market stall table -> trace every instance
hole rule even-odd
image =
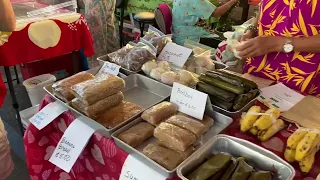
[[[69,14],[57,15],[44,19],[34,18],[27,22],[17,24],[15,31],[11,33],[5,32],[0,32],[0,66],[4,66],[8,84],[13,104],[17,114],[17,117],[21,132],[23,132],[19,111],[19,108],[13,87],[11,74],[9,70],[9,66],[14,66],[19,64],[48,59],[67,54],[73,52],[74,56],[74,71],[76,72],[78,67],[77,60],[75,57],[75,52],[82,49],[84,50],[84,55],[88,57],[92,56],[94,54],[93,45],[92,47],[93,41],[85,20],[82,15],[75,13],[67,13]]]
[[[90,140],[83,152],[77,160],[70,173],[65,172],[48,161],[52,154],[63,133],[75,118],[70,111],[67,111],[39,132],[32,124],[28,127],[24,137],[24,143],[26,154],[26,159],[31,180],[45,179],[46,180],[66,179],[89,180],[115,180],[119,179],[122,167],[128,155],[125,151],[115,145],[114,141],[110,138],[102,137],[99,133],[95,133]],[[261,146],[269,150],[282,157],[286,142],[286,139],[290,136],[291,132],[285,129],[280,132],[267,142],[261,143],[256,140],[255,137],[240,132],[239,127],[239,122],[237,119],[225,132],[229,135],[248,140]],[[315,179],[320,172],[320,163],[316,163],[309,174],[305,175],[302,174],[297,164],[293,164],[296,170],[295,180],[310,180]],[[54,100],[47,94],[40,105],[40,109],[42,108]],[[320,154],[318,154],[316,158],[316,162],[320,160]]]

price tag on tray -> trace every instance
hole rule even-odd
[[[164,48],[159,55],[158,60],[160,60],[167,61],[180,68],[182,68],[185,63],[189,57],[192,52],[192,50],[188,48],[178,45],[174,43],[168,43]]]
[[[170,101],[178,106],[178,110],[181,112],[191,116],[200,120],[202,120],[206,107],[211,107],[211,103],[209,99],[207,94],[185,86],[178,83],[174,83],[172,89]]]
[[[69,126],[64,133],[64,134],[58,143],[49,161],[57,166],[66,172],[69,173],[74,164],[84,149],[95,130],[90,127],[82,122],[80,119],[75,119]]]
[[[119,74],[120,66],[116,64],[108,62],[104,62],[103,66],[101,68],[98,73],[98,74],[101,73],[107,73],[112,74],[116,76]]]
[[[57,101],[47,105],[36,114],[28,120],[36,127],[36,128],[40,130],[47,126],[50,123],[59,116],[59,115],[68,110],[68,108],[61,103]]]

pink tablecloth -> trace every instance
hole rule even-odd
[[[124,151],[115,145],[114,140],[103,137],[99,134],[95,133],[90,140],[87,146],[73,167],[70,173],[67,173],[57,167],[48,161],[56,146],[62,136],[64,131],[75,118],[70,112],[66,112],[61,115],[49,125],[40,131],[36,129],[33,125],[30,125],[26,131],[24,138],[25,149],[26,153],[26,158],[31,180],[114,180],[118,180],[124,162],[128,154]],[[283,130],[270,140],[262,144],[258,142],[255,138],[247,134],[241,133],[239,131],[238,123],[236,120],[225,133],[233,136],[251,141],[272,151],[282,157],[285,146],[286,139],[291,134],[288,130]],[[317,163],[308,175],[302,175],[297,164],[293,165],[296,169],[296,180],[314,180],[320,171],[320,163]],[[47,94],[39,107],[42,108],[53,101]],[[317,155],[316,162],[320,162],[320,154]]]

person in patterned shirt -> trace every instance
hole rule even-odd
[[[13,31],[15,28],[15,17],[12,6],[11,5],[10,0],[0,0],[0,31],[4,31],[9,32]]]
[[[261,77],[284,83],[287,86],[300,92],[320,97],[320,34],[320,11],[316,11],[320,6],[317,0],[262,0],[259,10],[259,14],[256,21],[242,37],[240,37],[241,44],[237,49],[240,57],[246,58],[244,69],[245,72]]]

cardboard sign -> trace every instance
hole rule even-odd
[[[68,110],[68,108],[61,103],[57,101],[47,105],[36,114],[35,115],[31,117],[29,121],[38,129],[40,130],[47,126],[50,123],[59,116],[59,115]]]
[[[98,73],[98,74],[103,73],[107,73],[112,74],[116,76],[119,74],[120,66],[116,64],[108,62],[104,62],[103,66],[101,68]]]
[[[180,68],[182,68],[185,63],[189,57],[192,52],[192,50],[188,48],[178,45],[174,43],[168,43],[161,52],[158,58],[158,60],[168,61],[170,63]]]
[[[154,170],[150,167],[144,164],[140,161],[133,156],[135,155],[131,155],[129,154],[122,168],[119,180],[151,180],[149,179],[156,180],[166,180],[167,177],[164,176],[160,174]]]
[[[57,166],[66,172],[69,173],[71,169],[88,142],[94,132],[94,129],[93,129],[78,119],[75,119],[69,126],[66,130],[64,134],[57,145],[49,161]]]
[[[174,83],[173,86],[171,94],[170,102],[171,102],[177,105],[179,111],[186,114],[198,119],[201,120],[203,119],[204,112],[208,102],[208,95],[204,93],[191,88],[185,86],[178,83]]]

